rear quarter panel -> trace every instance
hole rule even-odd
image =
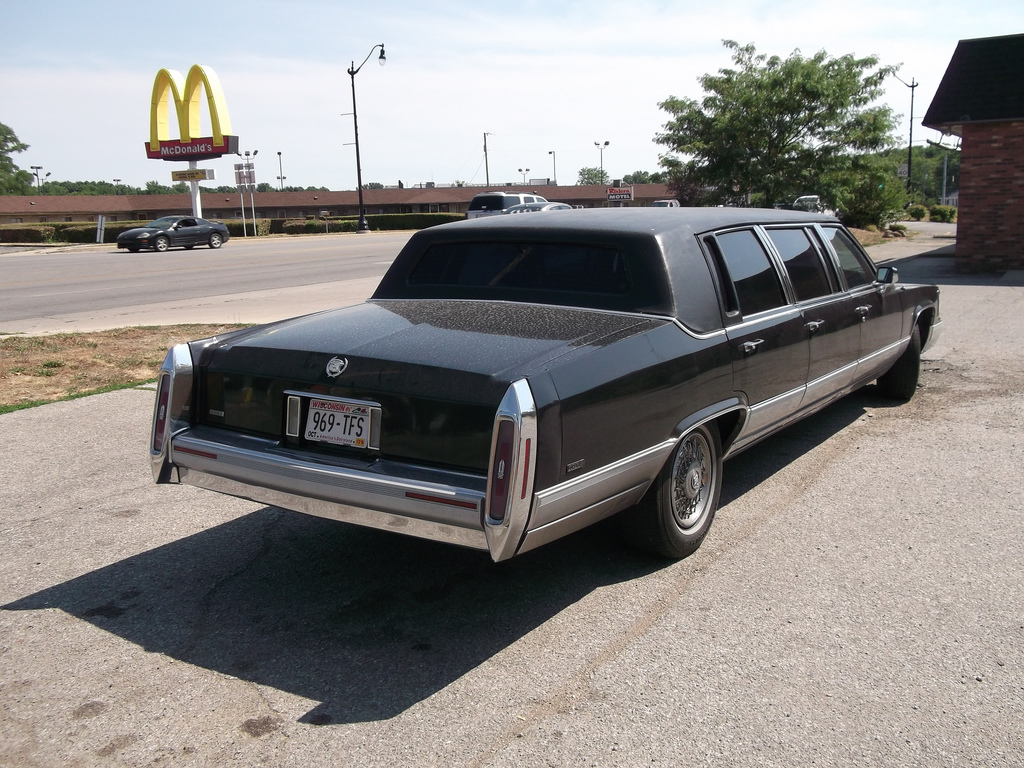
[[[563,361],[548,373],[558,397],[561,427],[561,453],[556,481],[570,479],[656,445],[674,436],[677,425],[694,412],[733,396],[731,365],[724,333],[708,339],[694,338],[674,323],[666,322],[657,328],[596,350],[585,356]]]

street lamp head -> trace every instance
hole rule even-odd
[[[380,66],[384,66],[386,63],[386,57],[384,44],[380,44],[380,54],[378,58],[378,62]]]
[[[254,158],[258,153],[258,150],[253,150],[252,154]]]

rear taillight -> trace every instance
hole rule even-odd
[[[513,461],[516,437],[516,428],[514,422],[506,419],[499,423],[491,474],[492,480],[488,499],[487,514],[492,521],[500,522],[504,520],[507,508],[509,493],[514,476]]]
[[[162,375],[159,380],[155,409],[152,445],[153,453],[161,453],[167,429],[170,386],[170,376]]]
[[[510,384],[497,410],[492,431],[490,461],[486,489],[486,507],[483,523],[489,551],[494,561],[501,561],[514,555],[526,530],[533,501],[533,493],[539,449],[537,441],[537,410],[529,383],[523,378]]]

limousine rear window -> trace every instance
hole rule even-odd
[[[478,242],[435,243],[429,247],[409,275],[408,284],[418,286],[442,286],[625,295],[630,289],[630,279],[623,254],[615,248],[576,244],[554,243]]]
[[[753,231],[749,230],[741,230],[716,235],[729,277],[735,287],[741,313],[746,316],[783,306],[787,303],[777,272]]]

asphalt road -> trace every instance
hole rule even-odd
[[[701,551],[681,563],[652,560],[622,548],[612,526],[598,527],[496,566],[484,554],[347,526],[182,487],[153,486],[144,455],[153,395],[146,389],[129,390],[0,415],[0,766],[102,765],[237,766],[627,766],[650,765],[790,766],[1024,766],[1024,440],[1024,367],[1008,351],[1024,330],[1024,291],[1020,277],[959,279],[946,256],[925,256],[900,264],[902,279],[933,279],[943,287],[944,337],[926,356],[921,388],[909,405],[897,406],[874,397],[870,386],[727,463],[721,510]]]
[[[234,322],[260,322],[285,316],[273,313],[281,299],[294,296],[297,304],[313,302],[319,309],[338,305],[338,300],[349,300],[350,285],[360,286],[352,301],[365,299],[412,233],[408,232],[373,232],[375,233],[302,237],[234,238],[217,250],[201,247],[190,250],[173,249],[159,255],[149,251],[132,254],[107,245],[25,250],[0,254],[0,332],[42,333],[57,330],[92,330],[110,326],[110,317],[122,318],[116,325],[181,323],[177,316],[189,316],[195,306],[229,308]],[[172,317],[164,316],[170,311],[179,312]]]

